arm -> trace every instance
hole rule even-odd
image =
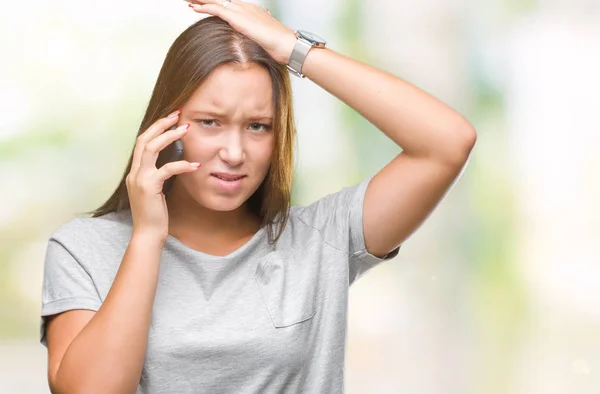
[[[383,256],[398,246],[424,221],[444,195],[463,167],[476,140],[476,133],[468,121],[445,104],[399,78],[326,49],[314,49],[309,52],[303,67],[303,73],[310,79],[357,111],[383,132],[404,151],[375,175],[366,192],[363,219],[365,241],[370,254]]]
[[[476,140],[476,132],[466,119],[443,103],[399,78],[326,49],[311,49],[307,55],[302,70],[304,75],[360,113],[404,150],[377,174],[370,183],[366,192],[363,210],[363,230],[368,252],[382,257],[397,247],[422,223],[442,198],[462,169]],[[225,8],[219,0],[191,0],[194,11],[218,16],[228,22],[233,28],[257,42],[275,59],[282,64],[287,64],[296,40],[294,32],[274,19],[270,14],[258,6],[239,0],[230,3]]]
[[[131,168],[125,180],[133,219],[133,233],[116,276],[105,300],[96,313],[88,311],[75,310],[55,316],[47,327],[47,339],[49,354],[49,381],[52,391],[60,393],[87,393],[91,392],[110,393],[135,392],[139,382],[145,356],[151,316],[157,285],[162,249],[168,235],[168,214],[166,200],[162,192],[164,182],[174,175],[192,172],[199,168],[200,163],[190,163],[184,160],[170,162],[156,169],[158,153],[187,132],[189,123],[175,128],[169,128],[178,123],[180,109],[166,117],[159,119],[145,131],[138,135],[134,149]],[[59,259],[58,264],[65,263]]]
[[[52,393],[131,393],[135,392],[139,382],[145,355],[152,309],[157,283],[162,244],[153,238],[133,235],[112,286],[104,302],[97,312],[78,310],[66,312],[55,316],[48,324],[47,331],[48,353],[48,377]]]

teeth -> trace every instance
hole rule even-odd
[[[216,175],[215,175],[217,178],[222,180],[229,181],[233,181],[241,179],[243,177],[230,178],[226,178]]]

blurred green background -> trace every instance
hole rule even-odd
[[[600,394],[600,121],[596,115],[600,104],[600,1],[430,0],[422,2],[381,0],[289,1],[257,1],[288,26],[312,31],[327,38],[331,48],[396,74],[449,103],[474,123],[480,137],[465,173],[440,206],[403,247],[397,258],[372,270],[351,288],[346,391],[350,393]],[[43,261],[47,239],[59,225],[103,202],[115,188],[125,166],[139,124],[166,51],[177,35],[199,18],[182,1],[86,2],[59,0],[53,2],[4,4],[0,20],[0,173],[0,393],[46,393],[46,350],[38,343]],[[399,148],[360,116],[308,80],[293,79],[299,136],[293,201],[302,205],[374,174],[397,154]]]

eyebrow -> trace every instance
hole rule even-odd
[[[207,116],[211,118],[220,119],[227,118],[227,115],[225,114],[212,111],[198,110],[189,111],[191,115],[203,115]],[[248,119],[253,120],[268,120],[272,121],[274,117],[266,115],[258,114],[256,115],[252,115],[247,117]]]

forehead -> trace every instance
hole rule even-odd
[[[260,65],[251,63],[246,65],[228,64],[222,65],[215,69],[203,83],[196,90],[190,98],[187,105],[192,110],[220,110],[231,116],[237,115],[242,116],[273,116],[273,91],[272,82],[268,72]]]

